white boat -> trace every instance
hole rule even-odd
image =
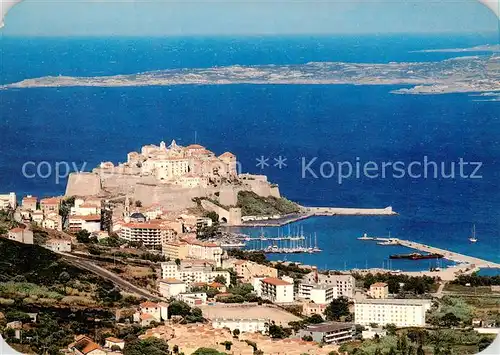
[[[472,235],[469,239],[469,240],[471,243],[475,243],[479,240],[476,237],[475,229],[475,225],[474,223],[472,231]]]

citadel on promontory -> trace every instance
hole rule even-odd
[[[241,224],[241,210],[237,206],[239,191],[250,191],[262,197],[280,197],[278,185],[269,183],[264,175],[240,174],[236,156],[229,151],[218,156],[213,152],[198,144],[183,146],[179,145],[173,140],[168,146],[163,141],[158,145],[144,145],[139,152],[129,152],[125,163],[115,164],[109,161],[103,162],[90,173],[74,173],[70,175],[66,191],[66,196],[102,196],[110,199],[127,196],[146,205],[159,204],[170,211],[177,211],[195,206],[194,198],[202,198],[203,207],[208,210],[214,210],[230,224]]]

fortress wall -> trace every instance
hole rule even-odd
[[[180,188],[169,185],[159,185],[137,184],[134,187],[134,191],[133,195],[135,200],[141,201],[143,205],[150,205],[154,203],[158,203],[165,207],[168,210],[175,211],[182,210],[187,208],[194,207],[195,203],[191,200],[195,197],[205,197],[209,191],[201,188]]]
[[[99,175],[92,173],[84,172],[82,173],[72,173],[69,175],[65,193],[65,196],[93,196],[101,194],[101,183]]]
[[[219,192],[219,201],[222,205],[227,206],[235,206],[237,205],[239,189],[234,187],[228,186],[223,186]]]
[[[270,187],[270,192],[271,196],[275,197],[276,198],[281,198],[279,187],[277,185]]]

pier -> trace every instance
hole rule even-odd
[[[500,268],[500,264],[482,259],[465,255],[451,251],[434,247],[419,243],[395,238],[399,245],[407,247],[413,249],[425,252],[437,254],[442,254],[445,259],[459,263],[464,263],[473,265],[479,268]]]
[[[296,213],[282,216],[278,218],[261,219],[243,222],[242,227],[279,227],[316,216],[393,216],[399,214],[393,210],[391,206],[384,208],[349,208],[327,207],[307,207],[301,206],[304,212],[300,213]]]
[[[478,258],[439,248],[412,241],[396,238],[364,237],[357,238],[360,240],[379,241],[378,245],[398,245],[402,246],[423,252],[426,252],[430,254],[441,254],[445,259],[459,263],[472,265],[478,268],[500,268],[500,263],[497,263]]]

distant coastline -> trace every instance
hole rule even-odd
[[[126,75],[80,77],[68,76],[49,76],[34,78],[0,86],[2,90],[14,89],[41,88],[84,87],[130,87],[153,86],[194,85],[229,85],[242,84],[265,85],[409,85],[413,88],[402,88],[391,92],[397,94],[437,94],[475,92],[500,92],[500,73],[498,69],[500,65],[500,57],[478,56],[467,56],[435,62],[392,62],[384,64],[333,62],[313,62],[295,65],[263,65],[249,66],[235,65],[223,67],[160,70]]]

